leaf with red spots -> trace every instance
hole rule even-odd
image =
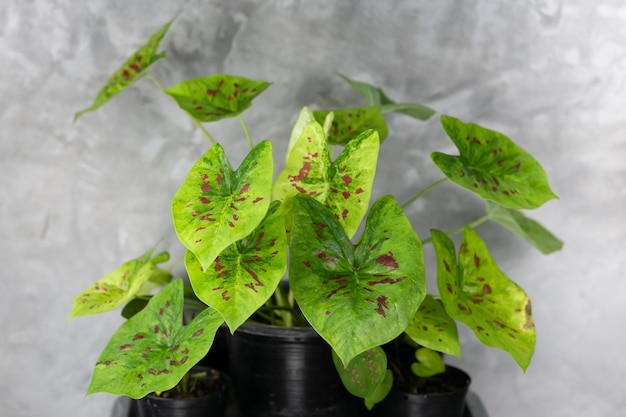
[[[487,214],[491,220],[500,224],[524,239],[527,242],[539,250],[544,254],[549,254],[562,249],[563,242],[537,222],[527,217],[520,211],[503,207],[493,202],[487,201]]]
[[[304,107],[299,114],[298,118],[292,130],[288,147],[287,151],[285,155],[285,160],[287,164],[289,162],[289,158],[291,151],[297,142],[306,126],[311,122],[316,121],[313,113],[308,107]],[[333,117],[333,113],[331,111],[326,117],[323,124],[324,131],[326,135],[330,129]]]
[[[295,194],[304,194],[312,197],[329,207],[346,231],[349,237],[353,236],[368,208],[375,171],[379,147],[378,134],[372,130],[364,132],[348,144],[335,161],[331,162],[326,140],[321,126],[316,122],[310,122],[302,131],[299,139],[291,151],[287,165],[278,177],[274,185],[273,192],[274,198],[283,201],[289,229],[289,215]]]
[[[154,246],[141,256],[135,259],[128,261],[112,272],[99,279],[75,297],[73,301],[73,308],[68,320],[76,316],[96,314],[112,310],[131,300],[148,280],[154,277],[161,277],[165,274],[172,275],[165,271],[160,269],[155,265],[169,260],[169,254],[165,252],[160,253],[153,257]]]
[[[218,312],[210,308],[205,309],[188,324],[183,327],[183,282],[178,278],[153,297],[143,310],[121,325],[111,338],[98,359],[87,394],[106,392],[117,395],[123,395],[137,399],[155,391],[164,391],[173,388],[191,368],[206,355],[213,341],[216,332],[223,320]]]
[[[173,198],[172,207],[173,220],[176,232],[181,242],[196,256],[206,270],[219,253],[231,244],[244,238],[256,228],[265,216],[270,203],[273,172],[272,150],[270,141],[262,141],[252,149],[235,172],[231,170],[223,149],[219,144],[214,145],[198,160]]]
[[[179,106],[197,120],[205,122],[211,122],[227,118],[238,116],[251,106],[251,101],[268,88],[272,83],[258,80],[250,80],[246,78],[224,74],[215,74],[205,77],[184,81],[166,90],[169,95],[177,102]]]
[[[436,152],[432,154],[432,160],[450,180],[488,200],[494,201],[505,207],[516,209],[534,209],[548,201],[557,197],[550,189],[545,172],[539,163],[529,154],[504,135],[471,123],[467,124],[449,116],[443,116],[441,120],[443,127],[460,152],[459,157]]]
[[[194,290],[198,298],[221,313],[232,332],[233,332],[272,296],[286,270],[286,243],[284,215],[279,202],[273,201],[265,218],[257,228],[248,236],[224,249],[208,268],[203,269],[197,259],[191,252],[187,252],[185,264]]]
[[[521,368],[525,370],[530,363],[534,350],[536,334],[531,314],[531,306],[529,298],[523,290],[500,270],[490,255],[484,243],[473,229],[466,227],[460,249],[458,263],[456,258],[454,244],[446,234],[437,230],[432,231],[433,242],[437,258],[437,282],[441,298],[447,312],[453,319],[461,321],[470,327],[483,344],[506,351],[512,356]]]
[[[428,294],[411,320],[406,330],[407,335],[415,342],[420,345],[440,352],[449,354],[460,357],[461,350],[458,338],[457,330],[455,322],[447,313],[441,301],[429,295]]]
[[[292,230],[290,249],[291,254],[289,272],[291,289],[305,317],[316,331],[329,343],[345,365],[361,352],[388,342],[404,331],[426,294],[422,245],[404,214],[393,197],[385,196],[374,203],[367,218],[363,234],[357,246],[353,245],[332,212],[311,197],[297,196],[294,203],[293,222],[299,226]]]
[[[168,22],[158,31],[151,36],[147,43],[138,50],[111,76],[100,90],[95,99],[90,107],[74,114],[74,122],[85,113],[94,111],[108,101],[113,97],[127,88],[140,78],[146,74],[146,69],[159,60],[166,56],[166,52],[157,53],[161,41],[172,23]]]
[[[334,114],[328,138],[328,143],[344,145],[349,142],[360,134],[368,130],[373,130],[377,132],[382,143],[388,134],[388,128],[385,120],[379,107],[373,106],[369,107],[362,107],[331,110],[321,110],[313,112],[315,119],[321,124],[323,124],[330,112]]]

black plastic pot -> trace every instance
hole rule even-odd
[[[230,378],[222,372],[219,372],[219,390],[202,397],[192,398],[165,398],[150,394],[143,398],[137,401],[137,405],[139,417],[224,417],[228,398],[228,392],[230,384]],[[192,370],[196,371],[208,370],[208,368],[198,366]]]
[[[458,388],[450,392],[436,393],[413,394],[396,391],[392,391],[381,403],[376,405],[373,410],[373,415],[377,417],[386,417],[390,416],[399,417],[460,417],[465,415],[465,401],[471,380],[468,374],[461,370],[451,366],[447,366],[446,372],[436,377],[448,380]]]
[[[332,362],[331,350],[327,343],[311,328],[288,328],[258,324],[246,323],[237,330],[231,340],[231,360],[230,369],[240,417],[356,417],[364,415],[365,411],[362,400],[350,395],[345,389]]]

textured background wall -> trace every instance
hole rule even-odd
[[[73,296],[94,280],[163,238],[161,247],[182,254],[170,225],[169,201],[191,164],[209,145],[182,114],[146,80],[73,125],[72,112],[87,106],[107,76],[159,26],[181,12],[162,45],[170,56],[153,70],[166,86],[187,78],[223,71],[275,82],[245,117],[254,137],[276,139],[275,158],[280,161],[298,108],[358,104],[358,97],[334,75],[338,71],[382,86],[396,101],[420,101],[446,113],[504,132],[536,156],[544,166],[561,201],[552,201],[533,214],[567,243],[563,252],[546,258],[497,226],[484,225],[479,229],[502,268],[526,289],[533,301],[538,337],[535,359],[524,375],[506,354],[483,347],[465,330],[462,366],[473,375],[473,388],[482,398],[491,416],[613,416],[622,414],[626,404],[626,363],[623,359],[626,287],[623,277],[626,197],[625,142],[626,6],[622,1],[550,0],[328,1],[185,1],[119,0],[3,0],[0,4],[0,255],[3,267],[0,297],[0,416],[108,416],[115,397],[104,394],[84,398],[92,366],[111,332],[121,321],[115,313],[66,322]],[[389,118],[393,135],[383,149],[376,194],[392,192],[402,201],[440,176],[427,157],[433,150],[453,151],[435,119],[424,124],[399,116]],[[478,217],[483,206],[476,198],[448,184],[408,211],[419,233],[425,236],[430,226],[448,229]],[[210,127],[237,165],[248,148],[236,119]]]

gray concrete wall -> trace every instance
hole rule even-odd
[[[106,0],[3,0],[0,4],[0,257],[3,267],[0,297],[0,415],[10,417],[108,416],[114,397],[102,393],[84,398],[92,366],[110,334],[121,321],[116,313],[66,322],[73,296],[94,280],[162,239],[161,247],[182,254],[170,224],[169,201],[191,164],[209,145],[181,112],[146,80],[102,108],[72,125],[73,112],[87,106],[108,75],[156,29],[179,11],[180,15],[162,45],[170,56],[153,70],[165,85],[216,72],[227,72],[275,82],[245,117],[255,139],[275,139],[275,157],[280,163],[291,126],[301,105],[321,108],[360,101],[334,74],[338,71],[382,86],[396,101],[422,101],[435,109],[506,133],[541,161],[561,201],[553,201],[532,214],[566,242],[565,250],[547,258],[494,225],[479,228],[502,269],[525,288],[532,298],[538,335],[535,359],[524,375],[505,353],[483,347],[464,329],[462,366],[473,375],[473,390],[480,394],[491,416],[617,416],[626,408],[626,362],[623,358],[626,286],[623,278],[626,194],[625,146],[626,70],[626,5],[623,1],[547,0],[332,1]],[[435,119],[423,124],[400,116],[389,118],[392,135],[383,148],[375,197],[391,191],[402,201],[440,176],[427,157],[434,150],[453,151]],[[452,228],[479,216],[483,205],[468,193],[447,184],[407,211],[419,233],[425,236],[430,227]],[[237,165],[248,147],[236,119],[208,127]]]

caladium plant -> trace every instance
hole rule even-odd
[[[90,107],[75,116],[94,110],[144,76],[152,81],[186,113],[211,144],[192,166],[171,204],[173,227],[186,250],[185,263],[190,285],[185,286],[157,265],[168,260],[166,252],[152,257],[154,248],[100,279],[76,297],[70,317],[105,312],[126,304],[123,314],[129,319],[114,335],[99,359],[88,393],[103,391],[135,397],[171,388],[207,351],[217,327],[225,322],[232,332],[249,319],[287,326],[311,326],[330,345],[339,375],[350,392],[364,399],[368,408],[384,398],[393,385],[393,374],[382,346],[404,334],[420,347],[410,368],[419,376],[431,375],[443,369],[436,352],[460,356],[457,322],[466,324],[483,344],[507,351],[523,370],[530,364],[536,342],[528,294],[498,267],[476,229],[483,222],[496,221],[546,254],[560,249],[562,244],[554,235],[519,210],[535,209],[555,198],[540,163],[504,134],[445,115],[441,116],[442,131],[458,149],[458,156],[434,152],[431,159],[444,176],[401,206],[389,194],[370,203],[380,146],[394,146],[384,114],[394,112],[425,121],[436,111],[417,103],[395,103],[378,87],[339,75],[367,101],[364,105],[335,109],[301,110],[289,140],[285,164],[275,181],[271,142],[265,139],[255,146],[242,117],[255,98],[270,86],[270,82],[225,74],[213,74],[165,87],[150,73],[150,66],[166,55],[157,51],[170,26],[169,22],[160,29],[110,77]],[[468,225],[446,231],[432,230],[430,237],[420,238],[402,210],[447,180],[486,200],[486,214]],[[237,169],[232,167],[223,148],[201,124],[237,116],[252,149]],[[422,247],[432,243],[437,257],[436,290],[428,294]],[[201,311],[191,323],[181,326],[185,305]],[[458,252],[450,235],[464,233]],[[336,146],[344,147],[336,158],[332,156]]]

